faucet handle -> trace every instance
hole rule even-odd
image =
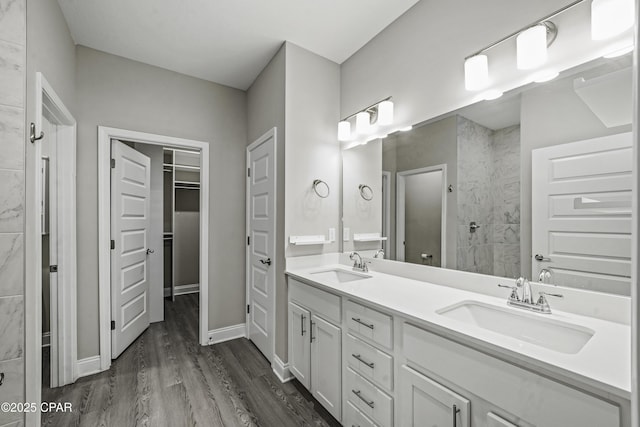
[[[544,314],[549,314],[551,313],[551,309],[546,299],[546,296],[550,296],[560,298],[561,298],[565,297],[561,294],[551,293],[540,291],[538,300],[536,304],[540,309],[540,312]]]
[[[511,293],[509,297],[510,300],[514,300],[519,301],[519,298],[517,290],[519,288],[516,286],[512,286],[508,285],[498,284],[497,286],[499,287],[511,289]]]
[[[541,291],[539,292],[538,292],[541,297],[548,296],[550,296],[558,298],[564,298],[564,295],[563,294],[551,293]]]

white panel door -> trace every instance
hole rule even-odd
[[[148,248],[148,231],[150,227],[150,158],[118,141],[112,141],[111,202],[111,231],[112,235],[111,268],[112,358],[117,358],[149,325],[150,319],[149,315]]]
[[[410,368],[405,365],[400,370],[400,388],[399,392],[400,414],[400,427],[415,427],[427,425],[431,427],[470,427],[470,401],[438,383]]]
[[[292,373],[305,388],[310,389],[311,385],[311,360],[310,351],[311,347],[310,334],[310,315],[309,311],[290,301],[288,314],[289,346],[289,357],[290,369]]]
[[[341,373],[342,369],[341,362],[341,329],[312,314],[311,321],[311,383],[313,396],[337,419],[341,420]]]
[[[631,264],[632,133],[621,134],[532,150],[532,277],[536,280],[541,269],[546,268],[552,272],[551,282],[555,284],[623,294],[629,294]]]
[[[248,147],[247,223],[248,231],[247,278],[248,298],[248,312],[247,321],[249,337],[268,360],[272,362],[273,352],[273,340],[275,277],[274,269],[275,248],[275,134],[273,130]]]

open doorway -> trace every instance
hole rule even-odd
[[[396,244],[397,260],[413,263],[439,267],[445,264],[446,199],[446,165],[435,166],[405,171],[397,173],[397,240]]]
[[[172,300],[184,294],[198,293],[198,297],[188,299],[197,303],[192,309],[199,312],[199,344],[209,344],[208,321],[208,220],[209,215],[208,186],[208,143],[99,126],[99,241],[107,244],[100,246],[99,290],[100,300],[100,370],[107,370],[112,362],[151,322],[164,320],[165,296]],[[182,266],[185,253],[178,253],[175,238],[187,253],[188,265]],[[182,270],[189,271],[189,277],[180,276]]]

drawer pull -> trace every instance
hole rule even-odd
[[[452,409],[453,423],[453,427],[457,427],[457,416],[459,412],[460,414],[460,410],[454,403]]]
[[[354,358],[368,366],[369,368],[373,369],[375,365],[374,362],[368,362],[363,359],[360,355],[361,354],[352,354],[352,355]]]
[[[365,399],[361,394],[361,391],[359,390],[352,390],[353,393],[366,404],[371,408],[374,408],[375,404],[375,403],[376,402]]]
[[[315,322],[311,321],[310,330],[310,342],[312,343],[315,339],[314,334],[313,336],[313,331],[315,324]]]
[[[305,333],[304,324],[305,324],[305,320],[306,316],[302,315],[301,316],[301,334],[303,337]]]
[[[352,317],[352,320],[372,330],[374,329],[374,325],[373,324],[369,324],[365,322],[364,322],[359,318]]]

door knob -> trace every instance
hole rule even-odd
[[[271,264],[272,263],[270,258],[266,258],[268,259],[261,259],[260,262],[261,263],[264,265],[266,265],[270,266]]]
[[[537,254],[533,257],[537,260],[535,261],[544,262],[549,262],[551,261],[550,258],[544,257],[544,256],[540,254]]]
[[[154,252],[154,250],[152,249],[147,249],[146,252],[148,254],[153,254]]]

